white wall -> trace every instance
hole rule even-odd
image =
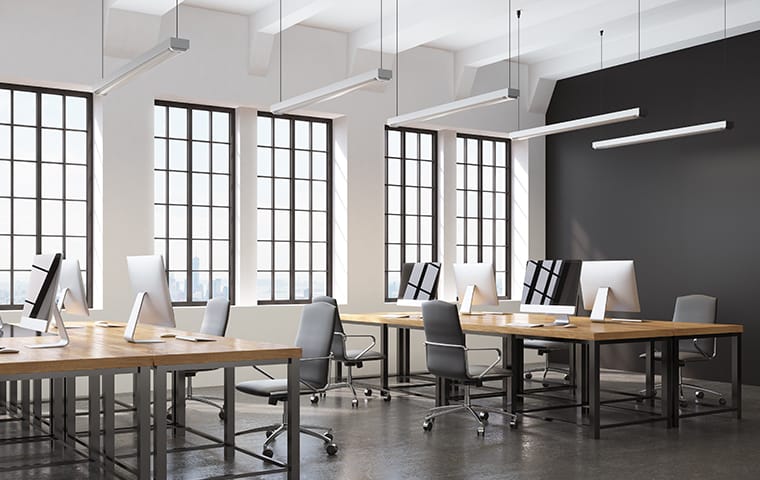
[[[255,111],[279,99],[277,40],[268,76],[260,77],[248,75],[248,18],[184,6],[180,10],[180,36],[191,39],[191,50],[146,73],[96,101],[96,132],[102,132],[102,144],[98,138],[96,150],[102,149],[102,174],[96,178],[96,192],[102,192],[102,211],[96,211],[95,226],[102,235],[102,245],[94,255],[102,268],[102,278],[94,278],[103,291],[96,299],[95,319],[125,320],[132,303],[124,256],[153,253],[153,103],[155,99],[176,100],[238,108],[238,217],[240,223],[238,253],[238,304],[232,308],[229,336],[289,344],[294,339],[300,308],[296,306],[253,306],[255,266]],[[336,165],[335,295],[344,302],[342,312],[390,310],[396,306],[383,304],[383,128],[385,120],[395,112],[395,82],[378,91],[361,91],[312,107],[309,113],[334,118]],[[100,78],[100,2],[93,0],[34,0],[0,0],[0,59],[0,82],[86,88]],[[346,77],[347,34],[298,26],[284,32],[283,81],[284,97],[297,94]],[[400,114],[454,99],[454,54],[436,49],[418,48],[402,53],[399,95]],[[501,134],[517,127],[518,101],[456,115],[427,128],[441,129],[442,165],[452,165],[454,150],[450,132],[461,131]],[[541,222],[529,221],[529,235],[519,234],[527,243],[537,242],[530,254],[543,253],[543,176],[529,183],[530,206],[519,205]],[[479,70],[473,94],[505,86],[507,64],[498,64]],[[201,308],[176,308],[177,326],[193,330],[200,324]],[[454,228],[454,195],[442,194],[442,228]],[[518,161],[543,172],[543,146],[530,147],[534,153]],[[527,113],[525,104],[520,104],[521,126],[543,124],[543,117]],[[211,373],[199,377],[197,384],[219,384],[222,377]],[[414,349],[413,369],[425,365],[421,349]],[[174,26],[165,18],[160,38],[168,37]],[[471,339],[472,344],[497,345],[496,339]],[[124,60],[106,58],[106,73]],[[521,69],[521,85],[530,85],[527,68]],[[238,372],[239,379],[253,378],[249,368]],[[372,329],[350,327],[351,331],[377,333]],[[441,250],[448,257],[454,250],[446,247]],[[450,285],[451,278],[443,278],[443,285]],[[453,175],[453,171],[445,169],[441,175]],[[444,230],[439,238],[452,236]],[[453,185],[445,179],[440,185]]]

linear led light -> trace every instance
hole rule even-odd
[[[517,99],[519,96],[519,90],[510,88],[504,88],[498,90],[454,101],[390,118],[386,122],[388,126],[395,127],[414,122],[422,122],[445,116],[466,110],[492,105]]]
[[[582,129],[617,123],[630,120],[637,119],[643,116],[642,110],[638,107],[629,109],[572,120],[516,131],[509,133],[508,136],[511,140],[523,140]]]
[[[592,148],[596,150],[612,148],[636,144],[646,143],[664,140],[716,132],[722,131],[731,128],[730,122],[725,121],[720,121],[671,129],[652,132],[592,142]]]
[[[119,69],[102,81],[95,88],[94,93],[98,95],[106,95],[113,89],[126,82],[133,77],[176,55],[184,52],[189,49],[189,39],[172,37],[165,40]]]
[[[380,81],[389,81],[392,77],[392,70],[377,68],[334,83],[306,93],[285,100],[272,105],[270,111],[274,114],[281,114],[313,104],[333,99],[375,82]]]

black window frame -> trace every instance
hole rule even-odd
[[[15,199],[13,182],[14,147],[13,126],[29,127],[33,126],[13,123],[14,109],[13,91],[33,92],[36,96],[35,115],[35,142],[36,154],[34,162],[36,166],[36,187],[35,201],[36,217],[35,250],[38,254],[42,253],[42,238],[48,236],[62,238],[62,256],[66,258],[66,237],[81,238],[81,236],[66,235],[66,203],[72,201],[66,197],[66,182],[64,177],[61,199],[62,205],[62,235],[42,235],[42,168],[43,164],[42,155],[42,130],[59,130],[63,132],[61,145],[62,155],[61,165],[65,167],[69,163],[65,157],[66,147],[66,131],[80,131],[82,130],[66,128],[66,97],[75,97],[84,98],[86,102],[86,208],[86,273],[85,288],[88,307],[93,308],[93,182],[93,140],[93,93],[64,89],[5,83],[0,82],[0,89],[11,91],[10,100],[11,119],[9,124],[1,124],[10,126],[10,155],[8,159],[11,165],[10,189],[12,193],[6,198]],[[63,96],[62,109],[63,127],[42,126],[42,98],[45,94]],[[11,274],[10,279],[10,303],[0,305],[1,311],[19,310],[23,309],[23,304],[14,304],[14,272],[23,270],[15,269],[13,265],[14,212],[12,207],[10,213],[10,264],[8,270]],[[30,271],[32,260],[30,257]]]
[[[384,131],[384,279],[383,294],[385,302],[394,302],[398,299],[389,295],[388,285],[390,272],[388,263],[389,249],[388,220],[390,215],[388,207],[389,206],[388,191],[389,186],[400,186],[401,190],[400,209],[400,244],[400,264],[397,272],[401,272],[403,264],[406,263],[406,254],[407,244],[405,240],[406,235],[406,190],[408,186],[406,182],[406,169],[403,163],[411,158],[406,157],[406,132],[431,135],[432,189],[432,202],[431,209],[432,227],[431,238],[432,258],[423,261],[438,262],[438,256],[438,131],[432,130],[404,127],[391,127],[386,125]],[[389,158],[398,158],[389,156],[388,141],[390,131],[400,131],[400,158],[401,162],[400,169],[400,185],[389,184]],[[420,158],[421,142],[417,141],[417,157],[410,160],[427,161]],[[422,245],[418,230],[418,246]],[[424,216],[418,213],[418,217]],[[418,185],[417,188],[423,188]]]
[[[501,272],[496,267],[496,249],[505,248],[505,286],[504,295],[497,295],[499,300],[508,300],[511,296],[511,235],[512,207],[511,194],[512,166],[511,143],[510,139],[472,134],[457,133],[457,140],[464,139],[463,153],[464,158],[456,158],[457,167],[463,165],[466,172],[467,158],[467,140],[477,140],[477,163],[478,175],[477,198],[477,220],[478,240],[474,245],[477,249],[477,262],[483,262],[483,248],[493,248],[493,262],[495,273]],[[493,245],[484,247],[483,240],[483,166],[483,141],[493,142],[494,147],[492,168],[506,168],[505,190],[505,219],[506,223],[505,242],[503,246],[496,244],[496,227],[493,228]],[[497,167],[495,150],[497,142],[505,144],[505,167]],[[466,175],[463,181],[464,189],[456,188],[457,194],[460,190],[465,192],[463,202],[464,218],[456,214],[457,224],[459,219],[473,218],[467,216],[467,197],[466,193],[473,190],[467,187]],[[460,245],[458,239],[454,248],[465,247],[464,257],[463,261],[467,261],[466,248],[473,245],[467,241],[467,228],[465,222],[463,236],[464,244]],[[494,201],[493,222],[498,221],[495,210],[497,193],[494,182],[494,189],[489,192],[494,194]]]
[[[166,140],[166,168],[161,170],[166,171],[166,204],[157,204],[154,197],[154,210],[157,205],[165,205],[167,209],[165,224],[166,238],[154,236],[154,245],[157,240],[165,240],[164,263],[168,283],[170,271],[170,264],[168,255],[170,235],[169,225],[170,217],[168,208],[171,204],[169,200],[169,151],[170,147],[169,122],[169,108],[180,108],[187,111],[187,138],[183,139],[187,145],[187,167],[184,171],[187,175],[187,211],[186,264],[186,301],[172,302],[174,307],[197,306],[205,306],[208,300],[192,300],[192,245],[194,238],[192,232],[192,212],[194,204],[192,200],[193,150],[192,146],[194,141],[207,142],[203,140],[194,140],[192,136],[192,110],[209,111],[209,142],[210,146],[214,143],[212,135],[214,111],[229,114],[229,188],[228,193],[229,225],[228,240],[229,244],[228,275],[228,299],[231,305],[235,305],[236,299],[236,203],[235,187],[236,183],[236,111],[232,108],[209,105],[156,99],[153,107],[159,106],[166,107],[166,137],[158,137]],[[209,299],[213,298],[213,244],[212,231],[209,235]],[[209,147],[209,180],[212,181],[213,169],[212,149]],[[209,198],[209,209],[214,209],[213,200]],[[153,170],[155,175],[156,169],[154,160]],[[211,187],[208,194],[211,198],[212,192]],[[210,212],[209,222],[213,222]],[[154,130],[154,143],[156,138]]]
[[[326,208],[326,246],[325,295],[332,296],[333,278],[333,201],[334,191],[333,172],[334,168],[333,147],[333,121],[327,118],[288,114],[275,114],[260,110],[256,117],[272,118],[271,141],[270,146],[260,145],[257,137],[257,162],[258,164],[258,148],[270,148],[272,152],[272,163],[274,167],[275,149],[287,149],[289,153],[289,192],[290,196],[288,212],[290,212],[289,237],[289,299],[276,299],[275,290],[275,249],[271,248],[270,269],[265,271],[271,273],[270,284],[271,300],[262,300],[256,295],[258,305],[287,305],[311,303],[314,296],[313,281],[313,255],[309,255],[309,287],[310,299],[295,299],[295,279],[296,275],[295,248],[296,244],[295,233],[295,183],[297,179],[295,173],[295,165],[296,151],[304,151],[295,147],[295,121],[302,121],[311,123],[323,123],[326,127],[326,187],[327,191]],[[289,147],[275,147],[275,122],[276,118],[290,121],[289,133],[290,131]],[[274,245],[275,241],[275,220],[272,214],[272,240],[260,240],[257,233],[257,247],[259,241],[268,241]],[[264,210],[276,211],[274,204],[275,189],[271,188],[271,207],[263,207]],[[297,242],[313,245],[313,225],[310,224],[308,242]],[[309,211],[313,216],[313,196],[309,195]],[[310,145],[312,145],[312,129],[310,128]],[[316,151],[309,147],[310,155]],[[258,290],[258,267],[256,284]],[[275,179],[274,170],[272,176],[267,178]],[[260,208],[257,201],[257,215]],[[257,165],[257,183],[259,178]],[[310,175],[309,181],[313,181]]]

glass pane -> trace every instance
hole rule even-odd
[[[398,268],[401,264],[401,247],[398,245],[389,245],[388,248],[387,258],[387,262],[388,267],[393,268]]]
[[[498,220],[495,222],[496,226],[496,244],[501,246],[506,245],[507,229],[506,227],[507,223],[505,220]]]
[[[287,148],[290,147],[290,122],[289,120],[277,118],[274,123],[275,129],[275,146]]]
[[[310,267],[310,244],[306,242],[295,242],[295,270],[307,271]]]
[[[69,129],[86,130],[87,126],[87,102],[85,98],[72,96],[66,96],[66,128]]]
[[[418,159],[418,146],[417,144],[418,134],[411,132],[405,132],[405,158]]]
[[[420,261],[418,253],[418,247],[415,245],[410,245],[406,247],[404,261],[408,263],[412,263]]]
[[[290,177],[290,154],[288,150],[276,149],[275,154],[274,168],[275,176],[280,177]]]
[[[184,272],[169,272],[169,286],[171,298],[173,302],[182,302],[187,301],[186,289],[187,287],[187,274]]]
[[[166,140],[160,139],[154,139],[154,167],[156,168],[163,169],[167,168],[166,161]]]
[[[63,135],[61,131],[56,130],[42,129],[41,138],[42,142],[41,147],[41,157],[43,162],[57,162],[59,163],[63,161]]]
[[[318,212],[314,212],[312,215],[312,241],[326,241],[327,237],[327,217],[326,213]]]
[[[67,237],[65,242],[66,258],[79,260],[80,265],[82,269],[88,268],[87,263],[87,243],[85,238],[75,238]]]
[[[229,206],[230,188],[230,177],[227,175],[212,175],[212,204],[215,206]]]
[[[181,206],[169,206],[169,236],[175,238],[187,238],[187,207]]]
[[[217,208],[212,208],[212,238],[220,240],[229,239],[230,213],[229,209],[216,207]]]
[[[34,163],[26,162],[14,162],[13,170],[14,169],[13,181],[14,185],[14,197],[36,197],[36,166]]]
[[[466,251],[467,263],[474,263],[478,262],[478,254],[477,247],[471,246],[467,247]]]
[[[0,159],[11,159],[11,143],[10,138],[11,130],[10,126],[4,125],[0,125]]]
[[[482,151],[482,165],[493,165],[493,142],[484,140],[481,145]]]
[[[16,199],[13,203],[14,212],[13,221],[13,229],[15,234],[28,234],[32,235],[36,234],[36,215],[35,200],[22,200]],[[32,240],[31,244],[34,245],[34,241]]]
[[[261,240],[272,240],[272,212],[267,210],[263,210],[259,209],[257,213],[257,238]]]
[[[205,239],[210,237],[210,209],[206,207],[192,207],[192,234],[194,238],[201,238]]]
[[[468,191],[466,201],[467,213],[466,211],[468,217],[478,217],[478,196],[476,191]]]
[[[212,268],[215,270],[229,270],[229,265],[230,253],[229,242],[223,241],[212,241]]]
[[[418,213],[418,201],[419,189],[410,187],[406,187],[405,208],[405,213],[414,215]]]
[[[274,286],[275,290],[274,295],[275,300],[288,300],[289,298],[290,279],[288,273],[274,273]]]
[[[210,185],[210,178],[208,174],[200,174],[194,173],[192,176],[192,203],[196,205],[209,205],[210,197],[209,191]]]
[[[296,178],[308,179],[310,175],[310,163],[309,152],[303,151],[295,151],[295,170],[294,174]]]
[[[209,272],[199,272],[193,271],[192,276],[192,301],[204,301],[209,299]]]
[[[497,193],[495,196],[496,216],[498,218],[506,218],[507,206],[507,199],[505,194],[501,193]]]
[[[42,196],[46,198],[62,198],[63,194],[63,170],[62,165],[46,164],[41,164],[42,172]]]
[[[432,189],[422,188],[420,191],[420,213],[424,215],[432,215],[433,207],[433,193]]]
[[[272,165],[271,148],[258,148],[257,153],[257,174],[260,176],[272,176]]]
[[[481,257],[481,262],[486,263],[493,264],[493,248],[488,247],[490,248],[485,248],[482,250]]]
[[[309,138],[309,122],[301,121],[295,121],[295,149],[309,149],[310,145]]]
[[[257,144],[264,146],[272,146],[272,118],[259,116],[257,122]]]
[[[154,206],[154,237],[166,237],[166,206]],[[69,216],[69,209],[67,206],[67,231],[70,225]]]
[[[388,298],[398,298],[398,291],[400,280],[400,274],[397,272],[388,272]]]
[[[178,140],[169,140],[169,168],[175,170],[187,170],[187,142]]]
[[[206,240],[192,240],[192,264],[191,266],[192,270],[208,270],[210,267],[210,242]]]
[[[11,187],[11,177],[10,173],[11,169],[11,165],[10,161],[4,161],[0,160],[0,197],[5,196],[10,196]]]
[[[302,300],[312,298],[310,297],[309,278],[309,272],[299,272],[295,273],[294,286],[295,299]]]
[[[10,272],[4,272],[0,271],[0,304],[5,305],[11,304],[10,291]],[[2,93],[0,90],[0,94]]]
[[[259,241],[257,244],[257,270],[271,270],[272,266],[272,246],[271,242],[266,242]]]
[[[493,221],[491,220],[484,220],[482,223],[482,237],[481,243],[486,246],[490,246],[494,244],[494,240]]]
[[[465,168],[462,164],[457,164],[456,169],[456,188],[459,189],[464,189],[465,187]]]
[[[27,289],[29,280],[29,272],[16,272],[13,274],[13,278],[14,294],[13,303],[18,304],[23,304],[26,298]]]
[[[187,242],[184,240],[169,240],[168,261],[169,270],[187,270]]]
[[[465,241],[465,227],[464,229],[465,220],[459,217],[456,221],[456,245],[463,245]]]
[[[10,199],[6,199],[0,198],[0,234],[10,234],[11,228],[11,216],[10,207],[11,203]]]
[[[169,172],[169,202],[176,204],[187,204],[187,174],[178,172]]]
[[[507,184],[507,174],[506,176],[507,168],[497,168],[495,176],[495,190],[499,192],[506,192]]]
[[[433,261],[433,251],[432,246],[428,245],[422,245],[420,248],[420,255],[418,261],[428,262]]]
[[[166,137],[166,107],[160,106],[154,106],[154,136],[161,137]]]
[[[68,131],[66,133],[66,161],[69,163],[86,164],[87,160],[87,136],[86,132]]]
[[[15,160],[36,160],[36,146],[35,129],[26,127],[13,127],[14,142],[13,147],[13,155]]]
[[[464,263],[465,259],[464,252],[465,248],[462,246],[458,246],[456,249],[456,262],[459,263]]]
[[[167,203],[166,192],[166,172],[162,171],[154,171],[154,203]]]
[[[401,185],[401,180],[400,165],[401,161],[397,159],[388,158],[387,163],[387,183],[393,185]]]
[[[467,189],[472,190],[478,190],[478,167],[474,165],[467,165]]]
[[[506,142],[496,142],[496,160],[495,162],[497,166],[505,167],[507,163],[506,156]]]
[[[169,107],[169,136],[175,138],[183,139],[187,138],[187,110],[183,108],[179,108]]]
[[[11,241],[9,236],[0,236],[0,270],[6,270],[10,269],[11,265],[11,259],[10,257],[11,251],[10,244],[11,246]],[[0,304],[4,303],[2,299],[2,285],[0,285]],[[0,275],[2,275],[1,271]]]
[[[312,209],[316,211],[326,211],[328,199],[327,186],[326,182],[318,181],[314,181],[312,184]]]
[[[433,186],[433,163],[424,161],[420,163],[420,177],[419,181],[421,186],[429,187]]]
[[[478,227],[478,221],[475,219],[468,219],[467,222],[467,244],[475,245],[479,242]]]
[[[327,128],[326,124],[319,122],[313,122],[312,125],[312,149],[319,151],[327,151]]]
[[[42,94],[42,126],[47,127],[52,127],[63,128],[63,97],[59,95]]]
[[[314,243],[312,246],[312,268],[317,271],[327,271],[327,249],[325,243]]]
[[[388,213],[395,214],[401,214],[401,187],[387,187],[387,209]]]
[[[204,142],[192,142],[192,170],[200,172],[208,172],[210,168],[210,159],[209,144]]]
[[[456,193],[456,217],[465,217],[465,192],[458,190]]]
[[[406,243],[418,243],[418,217],[414,216],[407,216],[405,219],[405,233],[406,237],[405,239]]]
[[[274,236],[275,240],[290,240],[290,213],[287,211],[275,211],[274,216],[274,223],[275,227]]]
[[[214,173],[229,173],[230,169],[230,150],[227,144],[214,143],[212,148],[213,154],[213,163],[212,168]]]
[[[257,275],[257,299],[260,301],[267,301],[272,300],[272,274],[268,272],[258,272]]]
[[[275,208],[281,208],[286,209],[290,208],[290,181],[278,179],[274,181],[275,187],[274,204]]]
[[[418,174],[419,162],[412,160],[405,160],[405,172],[406,176],[405,179],[406,185],[419,185]]]
[[[274,266],[275,270],[289,270],[290,266],[290,244],[286,242],[275,242],[274,247]]]
[[[400,216],[396,215],[389,215],[387,218],[387,232],[388,242],[395,243],[401,243],[401,234],[400,230],[401,226]]]
[[[216,297],[220,297],[229,298],[229,272],[212,272],[212,277],[211,298]]]
[[[432,160],[433,156],[433,152],[432,135],[428,134],[421,134],[420,137],[420,158],[427,160]]]
[[[192,136],[194,140],[210,140],[210,112],[203,110],[192,110]]]
[[[494,169],[491,167],[482,167],[482,190],[487,191],[493,191],[493,185]]]
[[[496,248],[496,256],[495,267],[497,271],[504,271],[506,268],[506,249],[502,248]]]
[[[27,269],[31,267],[36,250],[34,237],[17,236],[13,238],[13,269]]]
[[[493,218],[493,193],[487,192],[482,193],[482,218]]]
[[[4,89],[0,89],[0,123],[10,123],[11,116],[10,115],[10,90]]]
[[[230,142],[230,114],[223,112],[212,112],[213,132],[212,139],[216,142]]]
[[[42,202],[42,235],[63,235],[63,202],[57,201],[46,200]]]
[[[323,153],[316,152],[312,154],[313,169],[312,167],[312,178],[319,180],[327,180],[327,171],[328,167],[326,153]]]
[[[432,244],[433,232],[433,223],[431,217],[420,217],[420,243]]]
[[[265,178],[259,178],[257,182],[257,204],[259,208],[272,208],[272,180]]]
[[[467,145],[466,143],[467,153],[467,163],[471,165],[478,165],[478,140],[474,139],[467,139]]]
[[[36,94],[32,92],[20,91],[13,91],[13,123],[24,125],[36,125]]]

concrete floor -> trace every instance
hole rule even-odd
[[[383,402],[376,394],[368,399],[362,397],[358,409],[351,409],[350,396],[344,391],[332,392],[316,406],[311,405],[307,397],[302,398],[302,423],[329,425],[334,428],[336,442],[340,449],[336,456],[328,458],[320,441],[302,436],[301,472],[304,479],[602,479],[758,479],[756,454],[760,451],[760,387],[744,387],[744,419],[738,420],[728,414],[682,419],[680,429],[666,429],[662,422],[603,430],[601,440],[587,439],[587,429],[575,426],[575,410],[551,412],[552,422],[544,418],[523,418],[517,430],[510,430],[503,420],[492,415],[484,437],[477,437],[474,421],[463,414],[438,419],[432,432],[423,432],[420,421],[432,402],[427,399],[395,393],[391,402]],[[71,457],[65,451],[51,450],[50,441],[7,446],[0,439],[0,480],[102,478],[100,472],[89,472],[87,464],[37,468],[19,472],[4,472],[3,468],[11,465]],[[187,480],[213,478],[264,467],[261,461],[237,454],[234,462],[225,464],[219,448],[171,455],[169,459],[171,478]],[[262,400],[238,394],[237,430],[273,422],[279,419],[282,408],[269,406]],[[191,402],[188,417],[191,425],[210,433],[221,435],[221,424],[212,408]],[[604,386],[634,392],[640,388],[643,376],[608,374]],[[263,433],[239,437],[238,444],[259,453]],[[603,420],[630,419],[632,414],[619,408],[603,408]],[[20,428],[18,422],[0,422],[0,438],[7,438]],[[118,445],[126,451],[133,443],[132,434],[119,435]],[[274,445],[275,458],[285,458],[285,437]],[[204,443],[201,439],[188,433],[183,445]],[[646,410],[646,405],[630,402],[619,407]],[[129,423],[131,414],[121,414],[117,420],[124,425]],[[710,384],[727,393],[729,385]],[[278,474],[262,477],[280,479],[286,476]],[[207,389],[197,389],[196,394],[214,392]],[[491,400],[482,403],[497,406],[498,402]],[[690,403],[686,410],[693,411],[696,407]]]

